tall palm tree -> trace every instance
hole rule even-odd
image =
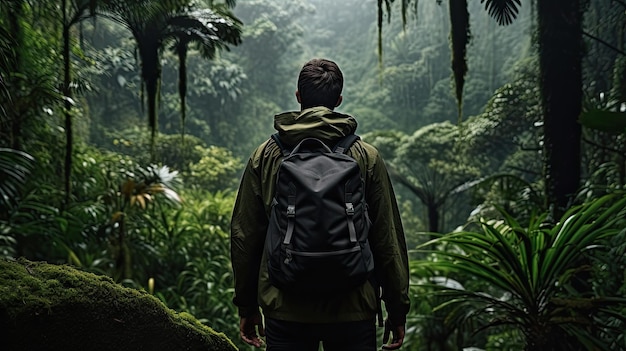
[[[64,168],[65,202],[66,206],[69,202],[71,187],[71,179],[73,144],[73,130],[71,109],[73,105],[73,99],[71,67],[71,33],[72,27],[82,21],[95,15],[95,8],[101,3],[105,3],[107,0],[62,0],[61,4],[62,18],[62,29],[63,47],[62,51],[63,61],[63,78],[62,93],[64,101],[64,112],[65,122],[66,144]]]
[[[455,144],[458,138],[459,130],[458,126],[449,122],[443,122],[423,127],[405,139],[403,138],[395,156],[390,163],[390,174],[393,179],[416,196],[426,209],[428,230],[431,234],[441,232],[444,222],[448,226],[455,225],[444,221],[445,207],[453,197],[459,195],[468,188],[467,183],[476,179],[479,173],[476,167],[468,162],[460,162]],[[442,163],[449,164],[462,164],[462,167],[442,167]]]
[[[160,93],[161,67],[160,61],[162,52],[168,44],[172,44],[180,60],[179,64],[180,72],[179,92],[181,97],[182,118],[185,116],[184,109],[186,90],[186,56],[189,45],[194,44],[201,54],[208,58],[213,58],[217,51],[230,48],[228,45],[238,45],[241,41],[241,22],[230,12],[230,6],[235,5],[232,0],[224,4],[215,4],[211,1],[212,8],[199,8],[195,5],[191,5],[189,0],[156,0],[146,1],[142,0],[124,1],[117,0],[110,3],[104,8],[103,15],[121,24],[130,30],[136,42],[141,66],[141,76],[147,97],[149,126],[151,131],[152,154],[154,158],[154,141],[157,130],[158,100]]]
[[[419,171],[414,173],[409,177],[404,175],[390,167],[390,177],[405,187],[419,199],[426,208],[427,218],[428,232],[432,233],[430,238],[434,238],[435,233],[439,233],[441,230],[440,226],[442,215],[443,207],[448,199],[453,195],[462,192],[464,189],[463,185],[468,182],[453,184],[451,179],[448,179],[437,172],[422,165],[418,162],[412,162],[413,165],[419,165]]]

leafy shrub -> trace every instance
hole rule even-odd
[[[544,223],[545,216],[535,216],[528,227],[523,227],[513,218],[505,215],[505,220],[497,222],[481,220],[478,224],[481,231],[461,231],[442,236],[428,244],[444,244],[444,250],[432,249],[427,251],[438,259],[423,264],[430,269],[443,274],[442,281],[455,277],[465,277],[465,282],[478,281],[481,285],[446,284],[437,286],[438,294],[446,300],[436,308],[450,310],[446,318],[460,328],[467,323],[475,323],[478,331],[507,327],[510,331],[520,331],[524,336],[525,350],[545,350],[614,349],[624,341],[623,331],[626,317],[621,313],[626,305],[626,299],[612,291],[595,288],[593,282],[597,277],[590,263],[611,251],[608,243],[619,235],[623,236],[626,214],[626,195],[614,193],[568,210],[558,223],[552,226]]]
[[[195,149],[203,155],[198,162],[189,164],[189,172],[185,175],[186,182],[192,189],[203,189],[210,192],[223,191],[235,188],[238,182],[238,173],[243,167],[241,161],[233,156],[231,152],[224,148],[213,146],[206,148],[197,145]]]

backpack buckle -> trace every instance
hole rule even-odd
[[[287,208],[287,216],[290,217],[295,217],[295,205],[288,205]]]
[[[352,203],[346,203],[346,212],[348,216],[353,216],[355,212],[355,211],[354,207]]]

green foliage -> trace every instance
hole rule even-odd
[[[616,58],[614,67],[613,72],[613,76],[612,97],[619,101],[626,102],[626,56],[622,56],[617,58]]]
[[[468,8],[468,2],[465,0],[450,0],[448,3],[449,10],[450,32],[449,38],[451,45],[451,66],[453,73],[455,94],[456,98],[459,120],[460,121],[463,115],[462,111],[463,99],[463,91],[465,83],[465,77],[468,70],[467,61],[467,47],[470,41],[470,16]],[[491,16],[497,19],[500,24],[510,25],[513,19],[517,17],[518,12],[518,8],[521,4],[519,0],[494,1],[486,0],[485,8]],[[383,19],[383,14],[386,10],[389,21],[391,16],[393,0],[382,0],[377,3],[378,9],[378,52],[382,61],[383,41],[382,33]],[[411,0],[401,1],[401,10],[403,28],[407,22],[407,13]],[[414,2],[414,12],[418,13],[418,0]],[[441,0],[437,2],[441,5]]]
[[[212,146],[202,150],[203,157],[196,163],[191,164],[187,177],[192,189],[203,189],[210,192],[222,191],[235,188],[238,183],[238,179],[237,175],[243,166],[240,160],[235,158],[227,149]]]
[[[513,69],[513,82],[498,88],[488,102],[483,113],[469,118],[463,131],[464,147],[474,157],[480,157],[480,163],[488,167],[484,169],[487,173],[495,171],[503,171],[510,172],[514,168],[502,168],[502,162],[506,162],[507,158],[516,153],[521,152],[529,153],[537,159],[539,148],[539,138],[541,131],[538,127],[541,123],[540,99],[538,83],[538,73],[536,67],[536,58],[529,58],[518,63]],[[540,172],[536,169],[528,169],[531,171]]]
[[[11,230],[10,224],[11,218],[11,213],[14,206],[20,202],[22,191],[29,177],[34,164],[34,160],[32,156],[26,153],[11,149],[0,148],[0,257],[11,257],[15,254],[15,250],[17,242]]]
[[[545,210],[540,184],[536,184],[530,183],[523,178],[517,175],[509,173],[498,173],[477,180],[469,182],[465,185],[473,191],[473,197],[481,199],[479,205],[472,211],[469,220],[476,220],[482,218],[500,218],[502,211],[515,218],[521,223],[528,223],[535,214],[543,209]]]
[[[7,78],[10,71],[11,59],[14,55],[14,51],[11,44],[10,36],[4,28],[0,27],[0,96],[0,100],[3,104],[0,104],[0,125],[4,125],[8,115],[3,102],[10,101],[10,93],[7,88],[5,81]]]
[[[185,136],[160,134],[156,140],[155,155],[165,164],[181,171],[182,179],[189,189],[203,189],[211,192],[232,189],[237,185],[238,174],[243,167],[241,160],[237,158],[226,148],[214,146],[207,146],[199,138],[189,135]],[[136,128],[113,134],[112,149],[131,156],[141,164],[148,163],[150,145],[140,129]]]
[[[351,114],[357,119],[358,123],[357,135],[358,134],[362,135],[366,133],[375,133],[378,131],[387,131],[400,129],[398,123],[389,118],[387,114],[375,108],[362,106],[357,106],[351,110],[350,108]]]
[[[531,216],[532,212],[545,207],[543,197],[542,154],[541,139],[542,135],[540,101],[535,64],[535,59],[531,58],[520,62],[513,68],[512,74],[514,81],[499,88],[489,101],[483,113],[469,118],[462,124],[459,148],[466,159],[471,159],[479,171],[479,179],[466,184],[472,191],[473,202],[476,207],[472,212],[474,217],[499,217],[498,211],[493,206],[494,202],[520,221],[524,222]]]
[[[301,36],[311,25],[303,27],[301,19],[310,16],[313,11],[308,1],[298,0],[265,1],[261,0],[239,0],[235,12],[245,24],[242,45],[232,51],[238,56],[236,60],[243,68],[248,78],[247,92],[255,91],[261,100],[266,99],[272,101],[283,108],[289,103],[295,103],[295,76],[301,65],[310,57],[302,57],[303,48],[301,44]],[[302,63],[295,64],[299,59]],[[279,112],[275,110],[272,114]]]
[[[32,156],[24,152],[12,149],[0,148],[0,209],[4,208],[7,205],[18,198],[21,189],[24,185],[33,167],[34,160]]]
[[[151,216],[149,234],[146,235],[145,244],[154,250],[152,255],[147,278],[151,276],[156,278],[156,294],[170,307],[191,313],[205,323],[230,335],[238,335],[238,328],[236,308],[232,303],[232,290],[233,280],[230,268],[230,244],[229,237],[230,215],[234,201],[234,193],[217,192],[212,193],[201,190],[183,191],[184,201],[181,208],[174,211],[162,209],[159,216]]]
[[[141,78],[147,94],[148,120],[152,137],[151,142],[153,146],[157,126],[158,106],[158,99],[160,92],[162,66],[161,61],[161,53],[165,46],[172,43],[179,60],[179,93],[181,98],[183,123],[185,114],[186,80],[186,66],[187,52],[191,43],[206,57],[213,58],[217,51],[228,49],[230,45],[238,45],[241,41],[241,23],[230,11],[227,7],[216,4],[214,9],[202,8],[197,8],[187,0],[177,0],[175,1],[155,1],[132,3],[113,1],[105,4],[102,10],[102,14],[126,27],[131,33],[136,41],[138,54],[141,62]]]
[[[246,84],[247,76],[240,65],[221,59],[216,59],[209,65],[200,61],[200,57],[190,57],[190,64],[194,64],[196,68],[191,79],[192,88],[189,89],[189,108],[194,120],[198,120],[206,123],[206,132],[196,128],[190,128],[183,126],[186,132],[201,138],[210,144],[228,147],[239,139],[236,134],[238,128],[233,127],[243,124],[246,116],[241,116],[239,111],[232,109],[246,99],[243,95]]]
[[[403,144],[398,148],[396,156],[391,163],[391,173],[393,178],[409,190],[423,205],[427,214],[428,232],[440,232],[442,222],[449,228],[459,224],[448,221],[450,213],[442,213],[443,208],[451,197],[461,194],[465,187],[461,185],[479,176],[478,167],[469,160],[463,160],[456,151],[458,147],[459,127],[447,122],[423,127],[404,140]]]
[[[60,65],[57,47],[58,41],[51,33],[49,28],[42,28],[50,18],[42,16],[36,21],[32,19],[34,15],[32,10],[22,1],[11,1],[2,4],[0,20],[0,66],[0,111],[0,146],[23,150],[25,145],[40,126],[49,122],[44,118],[55,111],[55,105],[61,101],[57,88],[57,70]]]
[[[402,132],[398,131],[375,131],[377,132],[372,132],[361,135],[362,139],[371,144],[375,146],[381,154],[385,160],[392,160],[395,156],[401,145],[405,144],[408,136]]]
[[[92,271],[116,277],[126,285],[149,290],[149,279],[154,279],[154,293],[172,308],[191,313],[205,323],[231,335],[238,335],[235,309],[231,302],[232,286],[229,257],[229,235],[230,215],[234,201],[234,193],[208,191],[202,186],[193,184],[196,179],[204,179],[207,185],[232,184],[238,161],[222,148],[213,147],[206,149],[198,146],[199,171],[210,173],[204,176],[187,173],[185,185],[180,192],[180,203],[159,200],[160,193],[176,195],[157,184],[171,184],[171,174],[157,168],[142,168],[126,156],[113,153],[103,153],[91,148],[82,148],[75,165],[83,169],[75,174],[77,179],[83,179],[84,185],[74,184],[74,190],[82,189],[87,193],[99,193],[97,200],[77,202],[63,217],[72,219],[72,231],[52,236],[58,247],[57,257],[65,257],[68,262]],[[210,164],[223,170],[215,173]]]
[[[163,163],[177,170],[184,171],[189,170],[189,163],[194,163],[199,161],[203,155],[200,147],[204,147],[204,142],[194,136],[189,135],[185,136],[168,134],[159,134],[155,140],[156,143],[154,155]],[[109,141],[105,147],[113,151],[130,156],[140,164],[145,164],[149,163],[151,146],[150,141],[146,139],[145,129],[135,127],[135,128],[113,131],[108,134]]]
[[[621,134],[626,133],[626,112],[619,111],[601,110],[584,111],[580,117],[580,123],[587,127],[611,133]],[[622,105],[622,102],[618,103]]]
[[[482,282],[482,288],[442,285],[436,294],[447,299],[438,308],[450,308],[446,319],[458,327],[467,322],[477,323],[480,331],[496,327],[509,327],[521,331],[525,338],[525,350],[571,350],[583,347],[587,349],[611,349],[617,340],[608,335],[623,332],[621,326],[626,320],[619,312],[626,300],[618,295],[605,295],[589,286],[590,273],[589,260],[603,255],[603,251],[610,250],[609,242],[618,235],[623,236],[626,196],[616,193],[570,209],[555,226],[543,223],[545,216],[535,216],[527,227],[522,227],[515,219],[504,214],[504,221],[483,220],[478,223],[481,231],[461,231],[442,236],[425,245],[446,245],[444,250],[436,248],[427,251],[438,259],[423,263],[425,267],[452,279],[464,277]]]
[[[451,91],[450,86],[450,80],[447,78],[443,78],[435,82],[423,110],[424,117],[424,121],[427,121],[431,123],[439,123],[445,121],[451,121],[455,119],[454,108],[454,96]]]
[[[175,204],[180,203],[180,197],[173,188],[178,172],[171,172],[167,166],[158,167],[153,165],[145,168],[137,167],[126,174],[127,179],[120,185],[117,192],[110,198],[106,204],[111,214],[110,220],[104,228],[111,243],[111,251],[115,263],[113,275],[116,280],[133,278],[132,259],[136,249],[138,253],[141,245],[132,245],[132,243],[141,243],[141,239],[135,238],[143,224],[137,217],[141,211],[146,210],[150,203],[156,200],[156,195],[163,194],[165,198]],[[133,231],[137,234],[132,235]]]
[[[85,95],[85,100],[89,108],[90,132],[88,142],[105,147],[107,140],[106,133],[112,130],[124,130],[133,126],[142,125],[142,114],[141,105],[138,99],[138,93],[141,89],[140,77],[136,73],[136,60],[130,43],[120,40],[115,47],[107,46],[98,50],[89,50],[88,52],[94,63],[85,69],[94,91]],[[109,32],[105,23],[98,23],[92,27],[86,25],[85,36],[102,36]],[[100,43],[91,44],[95,46]]]
[[[68,255],[60,239],[63,238],[69,241],[78,238],[74,235],[79,234],[81,226],[71,212],[65,213],[59,209],[58,204],[62,202],[64,192],[58,187],[52,187],[47,184],[29,184],[28,189],[15,204],[7,208],[6,216],[0,223],[3,232],[15,240],[15,249],[8,253],[10,257],[26,257],[36,260],[47,260],[51,262],[65,262]],[[75,245],[85,244],[81,241]]]
[[[626,130],[626,99],[620,92],[623,88],[621,83],[616,81],[609,92],[587,97],[584,102],[579,122],[583,127],[583,143],[584,158],[583,165],[590,173],[579,191],[581,197],[587,197],[623,188],[626,184]],[[622,66],[626,60],[617,60],[615,64],[616,76],[621,75],[620,70],[624,70]]]

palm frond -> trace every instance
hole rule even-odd
[[[481,3],[485,3],[485,8],[492,17],[501,25],[510,25],[517,16],[519,12],[519,7],[521,7],[521,0],[481,0]]]
[[[16,199],[19,195],[21,188],[25,183],[34,165],[34,158],[30,155],[24,152],[16,150],[4,148],[0,148],[0,205],[7,205]]]
[[[142,67],[142,102],[143,104],[143,88],[146,92],[148,105],[148,121],[151,133],[151,154],[154,158],[155,141],[157,124],[161,74],[160,59],[161,52],[164,47],[174,41],[173,48],[181,60],[180,72],[179,93],[181,97],[181,112],[184,123],[185,109],[186,79],[182,76],[186,74],[186,69],[184,61],[189,44],[194,44],[204,57],[213,58],[218,50],[229,50],[228,45],[238,45],[241,41],[241,22],[234,16],[230,10],[235,1],[219,3],[208,2],[212,8],[200,9],[197,5],[185,0],[134,0],[130,1],[114,0],[108,0],[101,8],[101,14],[106,17],[123,25],[130,31],[137,42],[138,50]]]
[[[14,43],[9,32],[4,29],[5,28],[0,27],[0,122],[1,124],[7,115],[7,113],[4,107],[11,102],[11,95],[7,86],[6,78],[8,79],[14,59],[15,53]]]
[[[221,11],[209,9],[196,9],[187,12],[181,13],[173,17],[168,20],[168,30],[169,36],[176,38],[181,45],[185,45],[188,43],[195,43],[202,54],[206,57],[213,58],[217,50],[224,49],[228,50],[228,44],[233,45],[237,45],[241,43],[241,35],[242,33],[241,22],[228,11]]]

